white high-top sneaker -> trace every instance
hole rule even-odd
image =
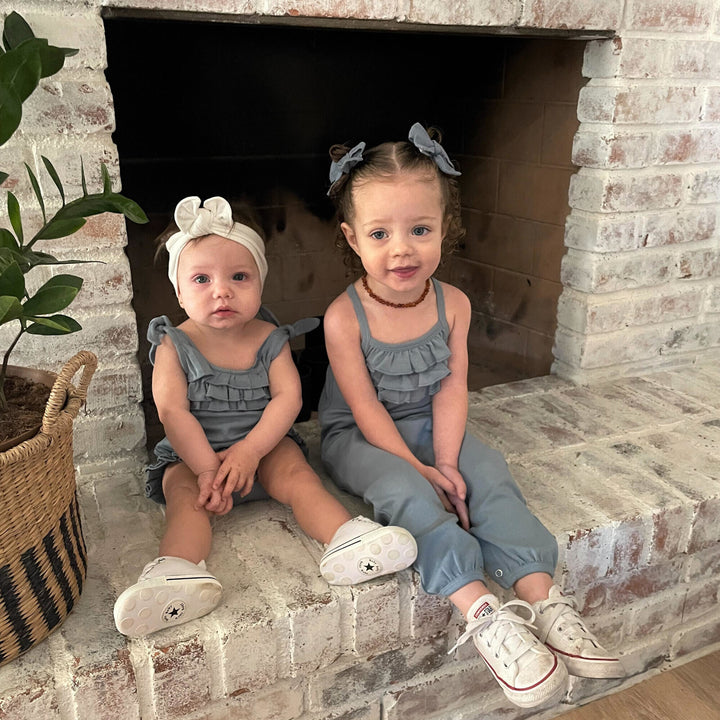
[[[359,583],[407,568],[415,561],[417,554],[417,546],[415,540],[407,530],[394,526],[383,526],[361,515],[346,522],[337,530],[320,561],[320,571],[325,580],[331,585],[349,585]]]
[[[487,594],[478,599],[467,613],[468,624],[466,629],[450,652],[471,638],[481,656],[509,700],[520,707],[534,707],[553,700],[559,701],[567,688],[568,673],[563,663],[534,636],[530,629],[534,614],[530,605],[522,600],[512,600],[501,606],[495,595]],[[512,606],[529,611],[530,619],[526,620],[513,611]]]
[[[539,640],[562,659],[571,675],[592,678],[618,678],[626,676],[626,672],[618,657],[608,652],[587,628],[577,611],[575,598],[571,596],[563,596],[557,585],[550,588],[549,599],[533,603],[533,608],[536,614],[534,631]]]
[[[114,619],[118,631],[130,637],[138,637],[203,616],[216,607],[220,599],[222,588],[217,579],[206,570],[204,560],[199,565],[178,557],[163,556],[156,559],[146,565],[136,583],[127,589],[118,597],[114,606]]]

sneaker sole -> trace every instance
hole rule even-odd
[[[556,665],[543,680],[531,687],[519,689],[513,688],[499,677],[485,657],[480,653],[487,666],[493,674],[507,698],[514,704],[520,707],[529,708],[548,703],[552,700],[557,703],[567,690],[568,682],[568,672],[562,661],[556,657]]]
[[[405,569],[415,561],[417,554],[417,546],[414,538],[409,532],[401,528],[391,526],[378,528],[356,538],[324,555],[320,562],[320,571],[324,579],[331,585],[351,585],[360,583]]]
[[[118,598],[114,607],[114,617],[116,626],[119,632],[130,637],[139,637],[201,617],[215,608],[219,602],[222,588],[217,579],[204,577],[154,578],[138,583],[125,590]]]

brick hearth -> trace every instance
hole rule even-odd
[[[159,509],[142,496],[140,478],[108,471],[91,477],[81,470],[81,502],[89,551],[88,582],[79,603],[60,629],[25,655],[0,668],[0,716],[5,720],[367,720],[474,720],[550,718],[595,696],[621,689],[621,681],[573,680],[563,706],[535,713],[511,707],[467,645],[455,657],[445,654],[458,635],[459,618],[446,601],[423,594],[412,570],[352,588],[329,588],[317,572],[321,548],[302,534],[285,508],[271,501],[241,507],[216,523],[216,540],[208,563],[225,585],[221,607],[201,620],[139,640],[128,641],[114,629],[111,612],[115,595],[134,579],[143,563],[154,554],[163,523]],[[591,626],[622,654],[631,675],[626,684],[715,649],[720,641],[718,590],[720,583],[720,370],[710,365],[581,387],[551,376],[492,387],[471,396],[470,426],[481,438],[504,451],[531,507],[558,537],[561,553],[556,581],[579,598]],[[314,420],[297,426],[311,444],[313,461],[317,464],[318,434]],[[341,495],[353,511],[363,509],[358,501]]]

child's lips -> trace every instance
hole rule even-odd
[[[393,268],[391,271],[392,273],[401,278],[408,278],[413,276],[417,271],[417,267],[414,266],[410,267],[405,267]]]

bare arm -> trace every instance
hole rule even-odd
[[[467,338],[469,329],[471,310],[469,301],[465,294],[455,288],[444,286],[450,333],[448,343],[451,354],[448,364],[451,374],[441,382],[441,390],[433,396],[433,440],[436,464],[440,470],[442,466],[457,468],[459,454],[466,427],[468,406],[467,376],[468,366]]]
[[[174,450],[187,466],[198,476],[205,471],[215,471],[220,465],[219,459],[207,440],[204,430],[196,418],[191,414],[187,397],[187,378],[181,366],[174,345],[166,334],[157,348],[152,378],[152,391],[155,404],[166,434]]]

